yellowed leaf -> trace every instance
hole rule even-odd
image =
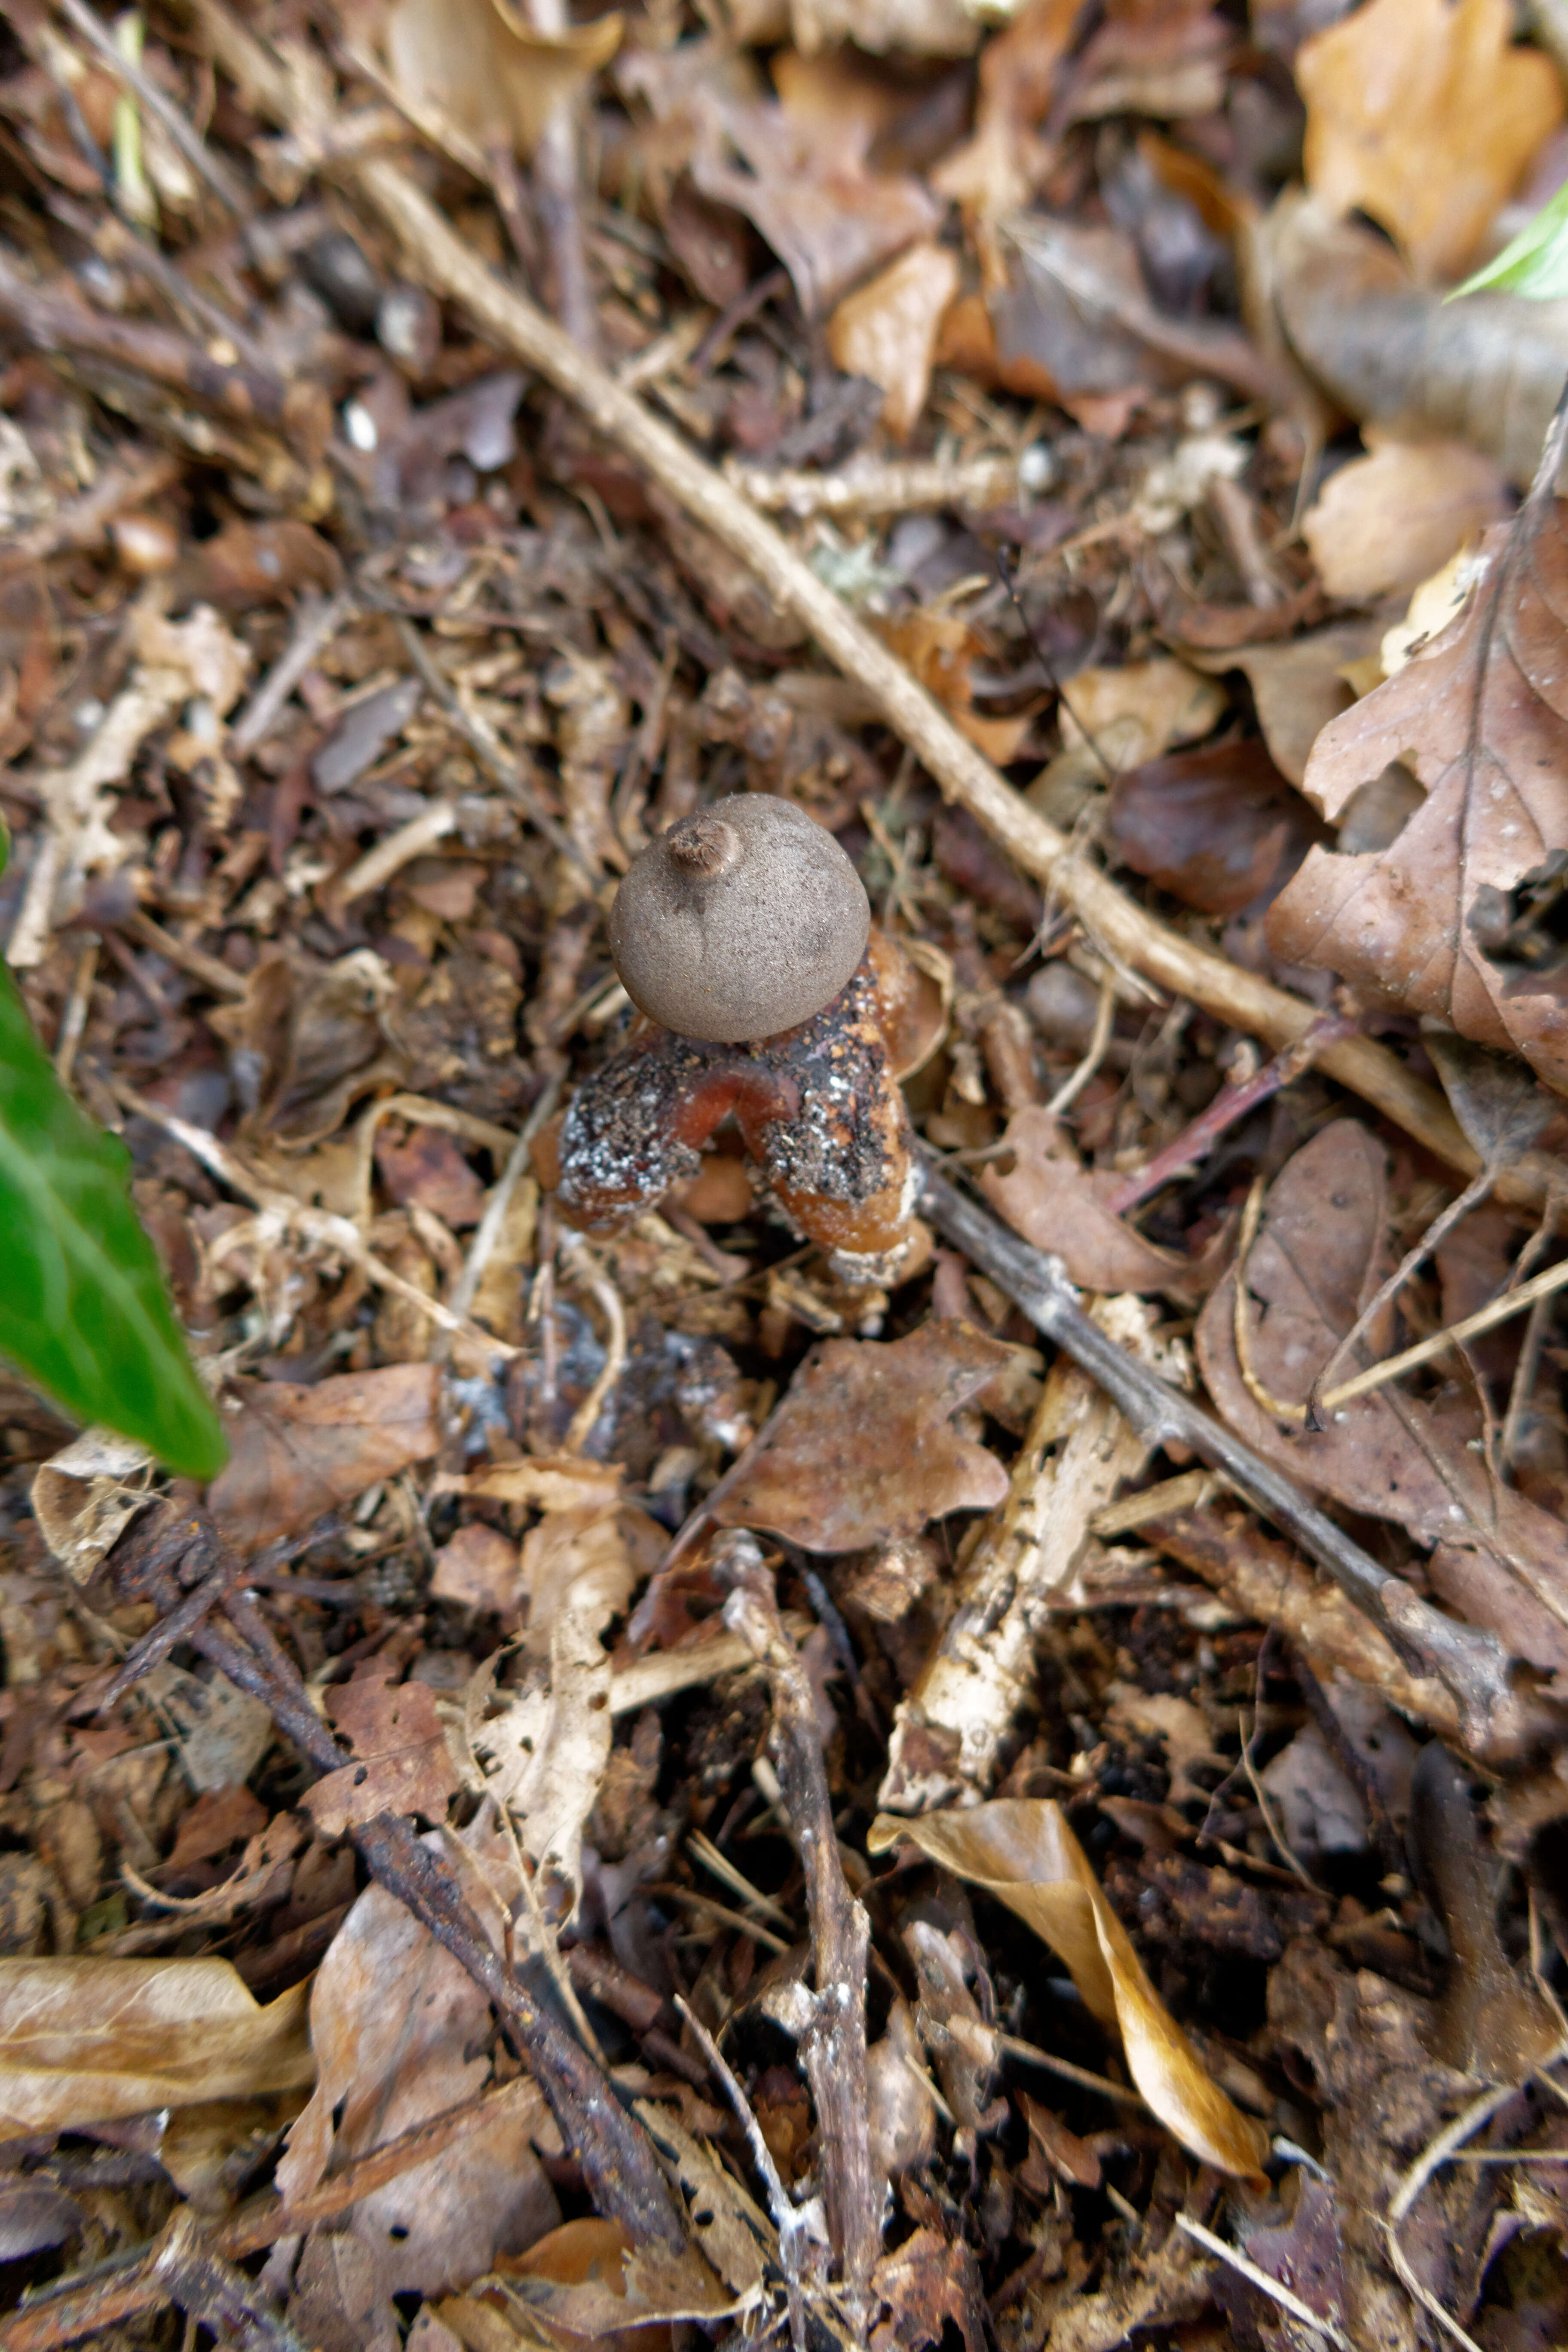
[[[1370,4],[1303,45],[1296,59],[1297,82],[1307,107],[1305,169],[1309,188],[1337,214],[1364,211],[1396,238],[1418,275],[1429,280],[1458,276],[1471,260],[1482,235],[1539,149],[1563,117],[1563,93],[1555,68],[1541,53],[1514,46],[1515,15],[1508,0],[1370,0]]]
[[[1196,740],[1210,732],[1226,709],[1226,694],[1214,679],[1204,677],[1175,658],[1161,656],[1141,663],[1079,670],[1068,683],[1061,711],[1063,742],[1080,742],[1089,735],[1112,770],[1122,771],[1142,765],[1177,744]]]
[[[623,19],[616,13],[553,37],[533,31],[504,0],[398,0],[385,25],[386,53],[395,80],[412,100],[436,104],[458,125],[483,142],[510,139],[520,155],[530,155],[556,105],[574,95],[614,55],[620,43]]]
[[[907,1820],[879,1815],[868,1836],[868,1851],[879,1854],[907,1837],[933,1862],[984,1889],[1016,1912],[1063,1959],[1085,2004],[1100,2023],[1120,2032],[1131,2077],[1151,2109],[1189,2150],[1224,2172],[1247,2176],[1259,2170],[1268,2151],[1267,2134],[1242,2114],[1207,2074],[1192,2046],[1159,2000],[1126,1932],[1116,1916],[1059,1805],[1049,1800],[1005,1801]]]
[[[1490,458],[1455,441],[1409,445],[1380,440],[1366,456],[1338,468],[1304,520],[1303,533],[1324,586],[1334,597],[1361,602],[1415,588],[1449,561],[1472,534],[1504,515],[1510,504],[1500,467]]]
[[[298,1985],[264,2008],[258,2004],[228,1961],[216,1958],[126,1959],[86,1957],[0,1959],[0,2133],[12,2136],[66,2129],[161,2108],[265,2095],[310,2084],[316,2072],[306,2032],[308,1985]]]
[[[828,324],[828,345],[835,363],[844,373],[864,377],[882,387],[885,396],[881,420],[896,439],[906,441],[924,409],[941,320],[959,289],[959,267],[953,253],[931,241],[921,241],[872,280],[841,300]]]

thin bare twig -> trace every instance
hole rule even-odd
[[[63,15],[95,48],[108,68],[165,133],[211,190],[236,217],[246,218],[252,208],[245,191],[226,164],[210,152],[195,128],[184,118],[174,102],[124,55],[110,31],[83,0],[56,0]]]

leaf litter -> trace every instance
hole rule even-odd
[[[86,1112],[110,1129],[230,1449],[206,1492],[5,1383],[0,1393],[0,2039],[11,2103],[0,2182],[5,2339],[458,2347],[669,2339],[1109,2352],[1129,2341],[1528,2346],[1568,2326],[1561,2198],[1563,1393],[1560,511],[1551,419],[1568,365],[1561,305],[1444,298],[1562,179],[1563,69],[1544,8],[1521,34],[1501,4],[1021,6],[1000,25],[935,0],[598,15],[546,5],[140,14],[116,36],[79,0],[28,0],[0,48],[9,208],[0,259],[0,803],[13,843],[0,911],[21,1007]],[[883,1050],[900,1073],[910,1178],[898,1256],[811,1244],[734,1127],[611,1230],[571,1234],[559,1119],[631,1034],[604,925],[618,877],[656,835],[735,790],[784,797],[834,832],[868,890]],[[1041,1252],[1083,1292],[1092,1341],[1030,1314]],[[1236,1492],[1188,1449],[1173,1405],[1199,1394],[1225,1425]]]

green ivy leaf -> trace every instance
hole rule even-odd
[[[1445,299],[1451,300],[1483,289],[1505,289],[1536,300],[1552,300],[1568,297],[1568,185],[1564,185],[1490,263],[1479,270]]]
[[[131,1161],[123,1146],[87,1118],[59,1081],[35,1033],[11,973],[0,963],[0,1350],[77,1419],[108,1426],[145,1444],[176,1472],[205,1480],[220,1469],[228,1453],[216,1413],[190,1363],[153,1247],[133,1213],[127,1185]]]

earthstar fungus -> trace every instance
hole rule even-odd
[[[701,1152],[731,1116],[771,1197],[800,1233],[824,1249],[839,1281],[868,1287],[894,1279],[913,1253],[918,1172],[898,1076],[917,1059],[921,982],[894,941],[871,929],[866,891],[839,844],[795,804],[761,793],[721,800],[683,820],[643,851],[623,881],[608,922],[612,953],[624,986],[643,1016],[624,1048],[576,1090],[555,1140],[561,1213],[584,1231],[607,1233],[629,1223],[700,1171]]]

